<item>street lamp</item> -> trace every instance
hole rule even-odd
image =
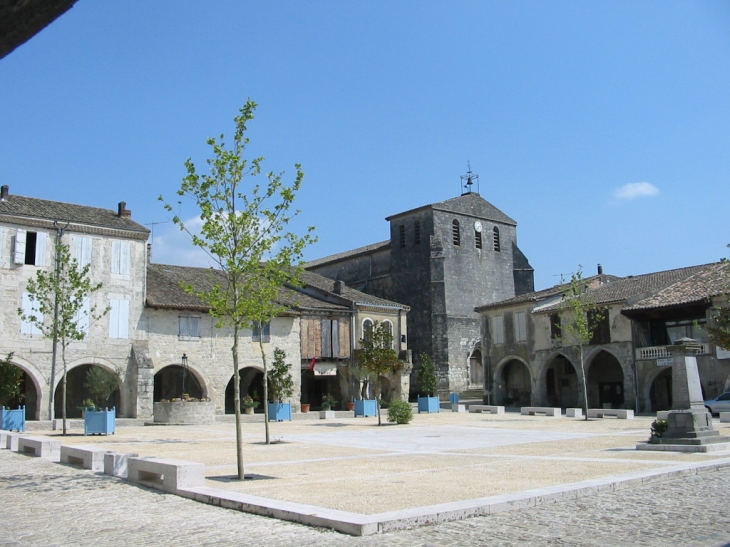
[[[184,399],[185,389],[185,380],[187,375],[188,363],[188,358],[186,354],[187,353],[183,353],[181,360],[182,366],[182,394],[181,399]]]

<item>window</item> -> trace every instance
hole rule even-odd
[[[456,246],[460,246],[460,228],[459,221],[457,220],[453,220],[452,225],[452,232],[453,244]]]
[[[495,344],[504,344],[504,325],[503,316],[494,316],[492,319],[492,342]]]
[[[111,298],[110,301],[109,324],[109,338],[126,339],[129,337],[129,300]]]
[[[90,323],[90,298],[88,295],[83,301],[80,308],[77,312],[74,317],[74,322],[76,323],[78,331],[83,333],[88,334]]]
[[[372,336],[373,325],[373,321],[370,319],[366,319],[363,321],[362,328],[362,338],[365,339],[370,339]]]
[[[475,245],[477,249],[482,249],[482,235],[480,231],[475,231]]]
[[[400,224],[402,225],[399,225],[399,243],[401,248],[405,248],[406,244],[406,242],[405,225]]]
[[[340,357],[339,330],[339,321],[336,319],[322,319],[321,323],[322,341],[322,357],[336,358]]]
[[[266,322],[262,324],[260,323],[254,323],[252,330],[252,340],[255,342],[262,342],[266,343],[270,342],[270,323]]]
[[[45,266],[45,259],[48,234],[41,232],[28,232],[25,230],[18,229],[16,233],[14,251],[14,264],[21,264],[41,266]]]
[[[198,340],[200,337],[200,316],[179,316],[179,340]]]
[[[550,327],[551,339],[555,340],[561,338],[561,319],[560,314],[556,313],[550,314]]]
[[[604,344],[610,343],[610,331],[609,316],[607,308],[601,310],[588,312],[588,327],[593,333],[590,343],[591,345]]]
[[[393,349],[393,341],[394,343],[393,334],[394,336],[393,326],[392,322],[388,320],[384,320],[382,323],[382,328],[389,333],[391,337],[391,341],[390,345],[388,349]]]
[[[79,266],[83,268],[91,263],[92,253],[92,240],[90,237],[80,236],[76,236],[73,238],[72,251],[72,259],[76,260]]]
[[[493,247],[494,251],[499,252],[501,251],[500,242],[500,236],[498,227],[495,226],[493,229]]]
[[[21,304],[23,315],[30,317],[33,316],[41,322],[44,320],[43,315],[39,309],[39,302],[36,300],[31,300],[29,293],[23,293],[22,296],[22,304]],[[29,320],[21,320],[21,333],[32,336],[42,334],[39,328],[34,323]]]
[[[113,274],[130,275],[131,255],[131,245],[129,241],[124,241],[114,240],[112,243],[112,259],[111,270]]]
[[[421,242],[421,225],[420,220],[416,220],[414,224],[414,244],[418,246]]]
[[[514,337],[515,341],[527,341],[526,324],[526,312],[517,312],[513,314]]]

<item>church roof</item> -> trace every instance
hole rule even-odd
[[[390,247],[391,241],[387,240],[378,243],[372,244],[347,251],[331,255],[318,259],[307,262],[304,266],[308,269],[314,267],[355,257],[359,255],[366,255],[370,253],[379,251]]]
[[[478,193],[472,192],[444,201],[419,207],[387,217],[386,220],[389,221],[420,211],[428,209],[472,216],[478,218],[515,226],[517,225],[516,221],[511,218],[485,199],[481,197]]]

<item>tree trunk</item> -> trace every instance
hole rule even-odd
[[[374,395],[376,400],[376,404],[378,420],[378,425],[381,426],[382,424],[381,420],[380,397],[380,380],[379,378],[373,383],[374,391]]]
[[[263,365],[263,374],[264,378],[263,382],[264,396],[265,440],[265,444],[270,444],[269,418],[268,399],[268,376],[267,363],[265,351],[263,344],[263,329],[261,323],[259,323],[259,329],[260,333],[259,342]]]
[[[65,345],[62,341],[62,350],[63,372],[62,399],[62,435],[66,436],[67,432],[67,409],[66,411],[67,403],[67,369],[66,364]]]
[[[238,348],[239,328],[237,324],[234,324],[234,342],[232,348],[232,352],[234,371],[234,400],[236,431],[236,444],[237,464],[238,480],[244,480],[243,450],[242,441],[241,408],[240,410],[240,380],[238,360]]]
[[[584,401],[583,400],[584,420],[588,422],[588,411],[587,388],[587,383],[585,367],[584,362],[584,355],[583,346],[580,344],[579,349],[580,362],[582,381],[582,389]]]

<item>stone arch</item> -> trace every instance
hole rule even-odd
[[[13,365],[20,369],[24,374],[22,381],[21,390],[23,393],[23,401],[17,403],[26,406],[26,419],[32,420],[36,420],[40,419],[40,412],[46,398],[44,395],[42,387],[45,383],[43,376],[33,364],[24,359],[13,356],[9,361]],[[16,406],[14,401],[3,402],[12,406]]]
[[[255,412],[263,412],[264,395],[263,388],[263,368],[258,366],[247,366],[239,368],[239,386],[241,398],[248,396],[259,402],[259,406],[255,410]],[[234,376],[232,373],[226,386],[225,393],[224,409],[226,414],[235,414],[234,393]]]
[[[200,399],[208,397],[208,386],[203,374],[195,367],[188,364],[186,368],[178,363],[171,363],[155,369],[157,370],[154,375],[153,402],[159,402],[164,399],[169,401],[173,398],[180,398],[183,394],[183,377],[185,382],[184,391],[192,398],[196,398]]]
[[[82,414],[82,406],[84,401],[89,398],[88,390],[85,386],[87,373],[93,367],[98,367],[111,372],[116,372],[117,368],[107,360],[93,358],[74,361],[66,364],[66,418],[80,418]],[[54,412],[55,418],[61,418],[63,410],[63,366],[61,365],[57,378],[54,396]],[[109,408],[114,407],[118,416],[124,415],[123,400],[121,395],[123,388],[123,380],[119,377],[118,387],[102,405]]]
[[[582,406],[583,396],[580,388],[581,374],[580,367],[563,351],[555,351],[547,357],[540,368],[538,376],[540,399],[539,403],[543,405],[565,408],[578,407]]]
[[[477,340],[473,344],[467,356],[467,388],[483,388],[485,381],[485,377],[483,364],[482,360],[481,341]]]
[[[495,385],[496,404],[500,405],[517,407],[526,406],[530,406],[532,401],[532,375],[529,365],[522,358],[515,356],[510,356],[501,360],[496,368],[494,385]]]
[[[650,411],[655,412],[659,410],[671,410],[672,406],[672,366],[658,367],[648,375],[643,394],[644,404],[644,408]]]
[[[603,348],[599,348],[586,356],[586,386],[589,408],[623,408],[625,404],[626,375],[621,363],[614,353]]]
[[[380,387],[380,398],[385,401],[391,401],[393,398],[394,390],[391,381],[388,377],[382,375],[379,377]]]
[[[113,363],[105,358],[94,357],[88,358],[75,359],[74,361],[67,363],[66,368],[67,373],[80,366],[89,365],[95,365],[110,371],[111,372],[115,372],[120,369]],[[57,365],[55,384],[56,390],[63,378],[63,365],[59,358]],[[121,374],[123,375],[125,371],[121,370]]]

